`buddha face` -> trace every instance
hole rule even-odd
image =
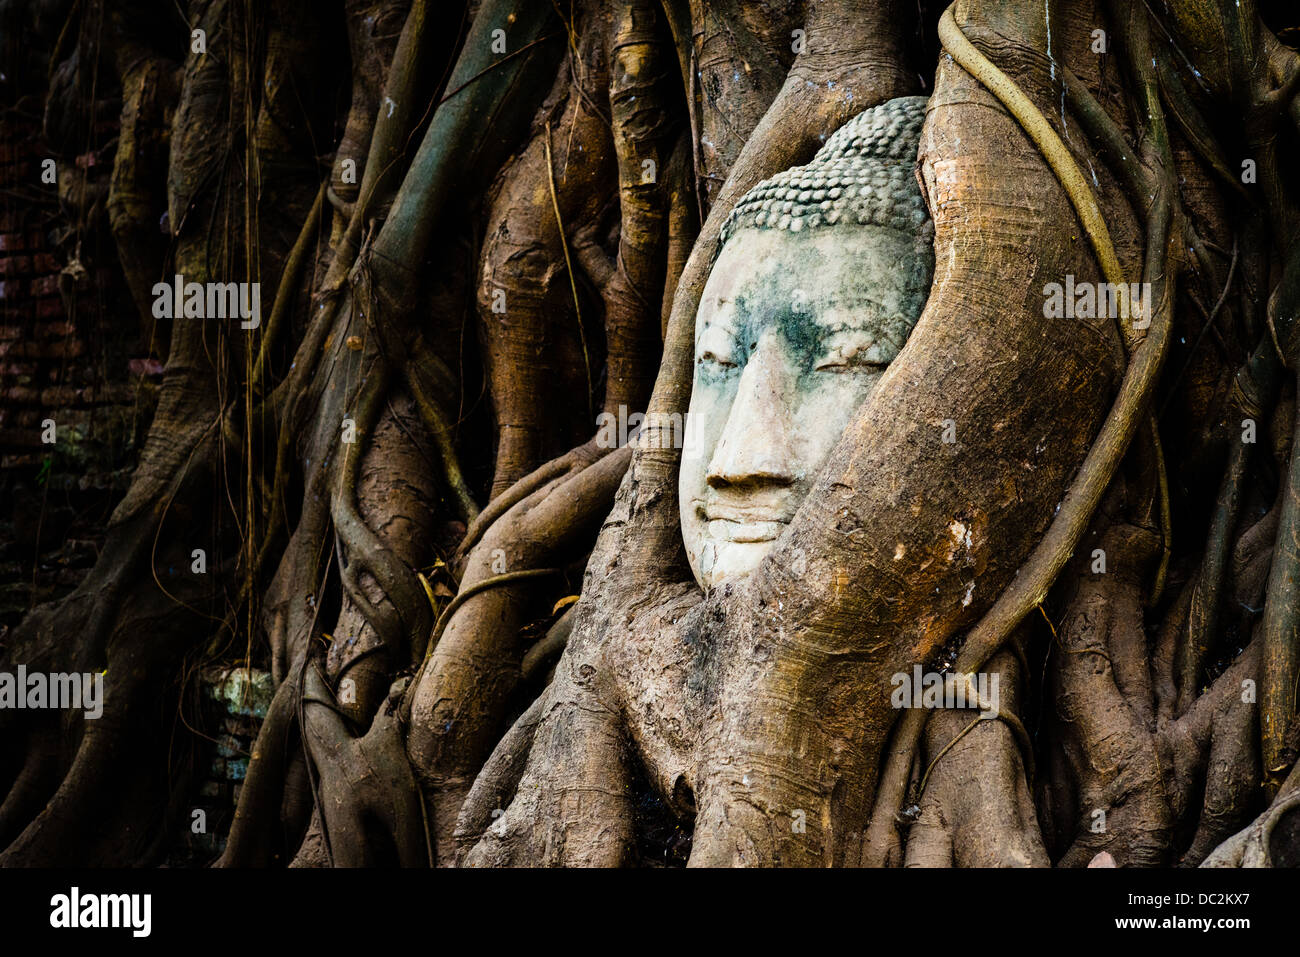
[[[696,320],[694,380],[679,476],[681,521],[687,556],[697,581],[705,588],[752,572],[786,528],[842,433],[905,342],[925,303],[932,269],[932,251],[913,235],[876,225],[836,225],[796,232],[785,229],[742,228],[725,243],[706,283]]]

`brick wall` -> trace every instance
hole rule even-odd
[[[103,211],[117,118],[95,122],[92,151],[80,157],[57,157],[59,186],[41,183],[41,161],[52,156],[42,141],[39,121],[14,109],[0,123],[0,640],[33,604],[61,596],[76,586],[95,560],[109,513],[125,491],[152,412],[160,364],[138,354],[138,317],[122,276]],[[48,443],[48,421],[53,420],[55,443]]]

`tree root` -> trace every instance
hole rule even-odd
[[[1280,790],[1270,807],[1247,827],[1219,846],[1200,866],[1208,868],[1224,868],[1295,867],[1300,860],[1300,821],[1296,818],[1300,805],[1300,771],[1293,771],[1286,784]]]
[[[528,496],[493,525],[467,559],[456,607],[447,609],[439,623],[442,632],[419,675],[410,702],[411,728],[407,741],[409,753],[435,812],[434,827],[440,862],[452,860],[456,815],[477,771],[491,750],[504,718],[504,710],[520,679],[518,633],[529,605],[534,577],[507,577],[554,564],[582,549],[607,508],[631,454],[626,448],[603,457],[586,469],[553,480]]]
[[[307,664],[301,707],[304,741],[318,781],[315,789],[326,851],[333,866],[352,867],[432,864],[432,856],[419,789],[407,761],[398,711],[407,680],[396,683],[368,731],[360,737],[355,737],[317,663]]]
[[[1039,830],[1025,768],[1026,753],[1008,725],[995,719],[983,719],[967,711],[935,711],[926,725],[927,780],[922,780],[918,812],[908,831],[904,867],[934,867],[1047,866],[1050,862]],[[1013,655],[1001,651],[987,669],[1000,675],[999,713],[1011,714],[1018,703],[1019,665]]]

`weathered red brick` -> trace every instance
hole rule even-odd
[[[20,232],[12,232],[8,233],[0,233],[0,252],[9,252],[20,251],[26,248],[26,243],[24,239],[24,234]]]
[[[77,339],[64,339],[62,340],[28,340],[0,341],[0,357],[20,358],[53,359],[74,358],[85,354],[86,348],[84,341]]]
[[[0,300],[11,300],[20,297],[23,293],[23,283],[18,280],[6,280],[0,282]]]
[[[51,408],[84,404],[88,400],[90,389],[79,389],[69,386],[52,386],[39,391],[39,403],[46,408]]]
[[[0,276],[9,276],[14,277],[30,273],[32,266],[32,258],[27,256],[6,256],[0,258]]]
[[[47,409],[36,412],[42,419],[51,418],[56,421],[60,433],[67,428],[75,428],[84,435],[89,434],[93,416],[93,411],[88,409],[60,407],[56,409]]]
[[[12,386],[3,390],[2,394],[5,401],[16,404],[31,405],[40,404],[43,395],[34,388],[23,386]]]
[[[33,296],[44,296],[57,294],[59,287],[57,275],[48,275],[33,280],[31,284],[31,291]]]
[[[139,391],[136,383],[110,383],[101,386],[96,395],[96,400],[105,404],[118,405],[130,405],[136,401]]]
[[[18,162],[0,166],[0,181],[6,184],[17,185],[39,181],[38,166],[29,162]]]
[[[0,322],[9,323],[27,323],[34,315],[33,304],[29,301],[18,300],[5,303],[0,306]]]
[[[0,446],[12,448],[26,449],[41,448],[45,447],[41,440],[40,431],[36,429],[7,428],[0,431]]]
[[[38,322],[34,327],[33,333],[36,338],[56,338],[75,334],[75,325],[71,321],[64,320],[55,322]]]
[[[47,347],[50,351],[45,354],[52,355],[62,358],[72,358],[82,356],[86,351],[86,343],[79,339],[66,339],[52,342]]]
[[[21,455],[6,455],[0,458],[0,470],[6,470],[27,467],[37,466],[41,464],[43,460],[43,456],[32,454],[23,454]]]
[[[37,301],[35,308],[36,316],[41,319],[51,319],[64,316],[65,314],[62,300],[59,298],[51,298]]]

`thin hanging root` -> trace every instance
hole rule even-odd
[[[321,224],[322,199],[327,183],[322,183],[312,207],[286,260],[272,309],[266,325],[249,381],[249,408],[255,415],[257,403],[263,398],[263,385],[270,356],[289,313],[310,251]],[[271,505],[270,519],[262,533],[262,542],[242,575],[238,595],[217,633],[233,632],[234,620],[243,608],[260,579],[260,574],[270,554],[279,548],[283,509],[278,506],[286,491],[287,475],[280,460],[279,448],[281,443],[277,440],[277,465],[272,483],[269,487],[262,480],[263,502]],[[224,440],[233,447],[239,447],[240,439],[234,432],[234,416],[222,416]],[[283,444],[286,455],[289,446],[286,440]],[[285,435],[287,430],[281,430],[278,435]]]
[[[940,760],[944,756],[984,719],[977,715],[933,757],[926,768],[917,789],[918,795],[924,793],[932,772]]]
[[[548,180],[551,202],[555,217],[556,226],[569,280],[575,314],[583,355],[583,363],[586,382],[586,404],[589,418],[595,418],[592,403],[593,388],[591,374],[591,364],[574,271],[559,205],[551,146],[551,128],[549,118],[545,125],[544,143]]]
[[[1172,553],[1172,519],[1168,479],[1162,442],[1159,435],[1158,420],[1153,412],[1148,417],[1147,423],[1155,459],[1155,468],[1158,486],[1157,490],[1162,543],[1161,554],[1148,599],[1149,606],[1153,607],[1158,604],[1163,593]]]
[[[965,640],[955,670],[973,672],[987,662],[1029,612],[1046,598],[1050,587],[1075,550],[1138,427],[1142,410],[1147,408],[1168,348],[1172,323],[1172,290],[1170,282],[1153,310],[1149,334],[1136,346],[1113,406],[1047,532],[1019,573]],[[939,36],[947,50],[961,66],[999,98],[1036,143],[1070,195],[1109,281],[1126,287],[1101,210],[1067,149],[1042,115],[1014,83],[971,45],[955,24],[950,8],[939,21]],[[880,792],[868,831],[863,863],[881,867],[895,842],[894,819],[902,802],[911,763],[927,716],[922,710],[909,711],[899,723],[881,780]],[[1149,257],[1166,244],[1167,213],[1164,217],[1153,213],[1151,231],[1160,244],[1149,246]],[[1127,298],[1120,295],[1122,315],[1128,316]],[[1080,193],[1070,193],[1072,182]]]
[[[271,353],[278,341],[280,334],[291,311],[302,273],[314,245],[313,241],[320,228],[323,197],[328,186],[325,180],[318,191],[311,209],[285,262],[271,312],[263,332],[251,377],[250,386],[252,402],[256,403],[262,398],[264,380]]]
[[[442,408],[425,390],[418,376],[411,371],[410,364],[403,364],[404,381],[435,444],[443,471],[443,476],[458,515],[469,526],[481,513],[466,482],[453,442],[451,423]]]

